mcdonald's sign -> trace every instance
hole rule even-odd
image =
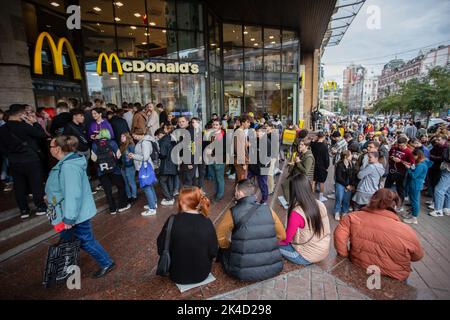
[[[51,35],[47,32],[43,32],[39,34],[36,43],[34,53],[34,73],[42,75],[43,74],[42,67],[42,51],[43,41],[46,40],[50,48],[51,53],[53,62],[54,73],[57,75],[64,75],[63,59],[62,61],[63,53],[63,47],[65,46],[69,57],[72,68],[73,74],[74,79],[81,80],[81,74],[74,50],[68,40],[64,37],[59,39],[57,45],[55,43]]]
[[[97,73],[98,75],[102,75],[102,62],[105,58],[107,73],[111,74],[113,73],[112,66],[113,58],[115,62],[117,67],[118,74],[121,76],[123,73],[121,63],[116,53],[113,53],[109,54],[109,56],[105,53],[101,53],[98,58],[97,65]]]
[[[324,90],[337,90],[337,83],[334,81],[326,81],[328,82],[324,82]]]

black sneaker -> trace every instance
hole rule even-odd
[[[47,212],[47,208],[39,208],[38,210],[37,208],[36,215],[37,216],[41,216],[46,214]]]
[[[114,261],[110,266],[103,268],[100,269],[93,274],[93,278],[99,278],[104,276],[108,273],[114,269],[115,265]]]
[[[30,216],[30,211],[29,211],[23,210],[25,211],[21,211],[21,218],[24,219],[29,218]]]

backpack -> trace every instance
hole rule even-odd
[[[96,150],[97,160],[97,164],[99,169],[101,173],[111,173],[116,169],[118,165],[118,161],[116,157],[115,153],[112,147],[108,142],[109,141],[100,141],[97,146],[97,152]]]
[[[152,147],[152,152],[150,156],[153,162],[156,162],[159,158],[159,144],[155,141],[151,141]]]

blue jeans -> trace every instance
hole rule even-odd
[[[443,208],[450,209],[450,172],[447,170],[442,170],[440,179],[434,190],[434,202],[435,210],[442,210]]]
[[[147,199],[149,208],[152,209],[156,209],[157,197],[153,186],[147,186],[143,188]]]
[[[104,268],[109,266],[114,262],[105,250],[101,245],[94,237],[92,229],[91,220],[86,221],[72,227],[72,229],[66,230],[61,231],[60,235],[61,239],[66,241],[70,241],[73,235],[80,240],[81,248],[94,258],[100,267]]]
[[[345,186],[342,185],[336,182],[335,187],[335,213],[347,214],[349,211],[349,207],[352,193],[350,191],[346,191]]]
[[[122,169],[122,175],[124,179],[125,185],[125,190],[128,198],[137,198],[137,189],[135,177],[135,167],[133,166],[129,166],[131,167],[126,167]]]
[[[215,199],[218,200],[222,199],[224,195],[224,183],[225,185],[224,178],[224,174],[225,164],[213,164],[209,166],[213,180],[215,183],[215,188],[216,192],[215,195]]]
[[[409,198],[412,208],[412,216],[417,217],[418,217],[420,210],[420,194],[421,190],[417,190],[410,187],[409,189],[408,187],[408,194]]]
[[[268,181],[268,176],[266,175],[256,175],[249,170],[248,173],[248,177],[246,178],[250,179],[256,176],[258,184],[259,187],[262,195],[260,203],[264,203],[267,201],[268,197],[268,184],[267,179]]]
[[[286,246],[280,246],[279,248],[281,253],[284,258],[295,264],[307,266],[313,264],[307,260],[300,255],[291,244]]]

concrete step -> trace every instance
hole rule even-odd
[[[12,248],[5,252],[0,254],[0,263],[9,259],[21,253],[26,250],[30,249],[42,242],[47,240],[58,234],[52,228],[50,231],[46,232],[35,237]],[[28,225],[22,229],[18,229],[15,234],[11,234],[6,240],[0,239],[0,241],[4,241],[13,237],[29,231],[45,223],[48,223],[46,216],[41,217],[32,220],[40,220]],[[97,214],[98,214],[109,209],[109,206],[106,204],[97,208]],[[20,226],[24,224],[18,225]]]

